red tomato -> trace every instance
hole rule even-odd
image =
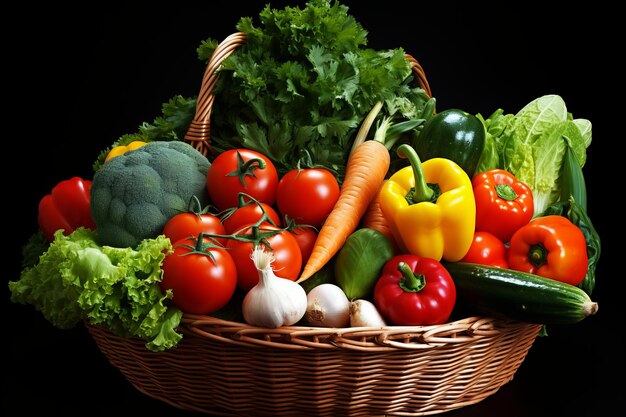
[[[263,210],[272,221],[273,221],[276,226],[281,226],[280,217],[272,207],[265,203],[251,203],[235,209],[231,215],[226,218],[223,222],[224,228],[228,234],[232,234],[239,230],[243,227],[251,224],[255,224],[263,215]]]
[[[461,262],[465,262],[481,264],[499,267],[507,269],[509,268],[507,258],[507,249],[504,243],[491,233],[487,232],[475,232],[473,240],[469,249],[465,257],[461,259]]]
[[[207,186],[208,192],[215,206],[221,211],[238,206],[238,193],[243,192],[262,202],[272,205],[275,200],[278,181],[278,175],[274,165],[269,158],[255,151],[244,149],[233,149],[220,153],[212,163],[208,170],[207,177]]]
[[[195,314],[209,314],[219,310],[228,303],[235,291],[237,280],[237,272],[235,263],[227,250],[211,245],[205,248],[198,248],[195,239],[186,239],[175,242],[174,252],[166,257],[163,262],[163,279],[160,285],[162,291],[173,290],[172,302],[184,312]],[[185,245],[195,246],[201,253],[195,253]],[[208,244],[208,238],[203,243]]]
[[[306,264],[312,252],[315,242],[317,238],[317,233],[314,228],[308,227],[295,228],[291,233],[296,239],[300,248],[302,256],[302,263]]]
[[[270,246],[273,253],[276,259],[273,263],[274,272],[277,277],[285,278],[294,281],[298,278],[302,267],[302,254],[296,238],[289,231],[282,231],[272,236],[268,236],[265,240]],[[258,283],[258,272],[251,258],[251,254],[253,250],[253,243],[234,239],[228,239],[227,248],[237,267],[237,285],[245,291],[248,291]],[[281,229],[268,225],[258,229],[259,233],[275,232]],[[248,227],[241,231],[238,235],[249,235],[254,233],[253,227]]]
[[[179,240],[186,239],[190,237],[197,237],[200,233],[221,234],[225,234],[225,229],[218,217],[210,214],[181,213],[172,217],[166,224],[163,230],[163,234],[169,238],[172,243],[178,242]],[[226,239],[217,239],[222,245],[226,246]]]
[[[282,177],[278,185],[276,200],[278,209],[282,216],[287,216],[300,224],[306,224],[319,228],[332,210],[340,195],[340,188],[334,175],[329,170],[314,168],[291,170]]]

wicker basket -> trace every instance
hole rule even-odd
[[[112,364],[141,392],[182,409],[227,416],[311,416],[369,416],[380,415],[413,416],[441,413],[481,401],[512,379],[538,334],[540,325],[482,317],[471,317],[437,326],[390,326],[382,328],[349,328],[335,329],[304,327],[284,327],[277,329],[266,329],[204,316],[185,314],[179,330],[185,335],[176,348],[160,353],[148,351],[143,340],[120,337],[101,327],[86,324],[96,343]],[[185,137],[203,154],[210,152],[210,116],[214,98],[211,92],[217,80],[217,72],[223,60],[246,41],[242,32],[227,37],[217,48],[207,67],[198,99],[196,115]],[[413,57],[407,55],[419,84],[431,95],[423,69]]]

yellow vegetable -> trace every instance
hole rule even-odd
[[[129,151],[135,150],[147,144],[146,142],[140,141],[133,141],[127,145],[123,145],[114,147],[107,155],[105,159],[105,163],[109,161],[110,159],[123,154]]]
[[[399,154],[408,158],[412,164],[395,173],[382,187],[380,193],[380,203],[383,213],[388,220],[397,243],[403,251],[419,256],[432,258],[438,260],[457,261],[464,257],[472,242],[475,226],[475,204],[471,180],[465,172],[453,161],[442,158],[432,158],[422,164],[413,148],[407,145],[401,145],[398,150]]]

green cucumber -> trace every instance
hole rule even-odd
[[[591,315],[595,314],[598,308],[597,303],[593,302],[586,293],[579,288],[568,284],[528,273],[483,265],[459,262],[444,264],[454,280],[458,294],[473,307],[484,313],[532,323],[547,324],[569,324],[578,322]]]
[[[566,202],[570,200],[570,196],[573,197],[575,202],[586,212],[587,208],[587,196],[586,185],[582,169],[576,158],[572,150],[568,145],[564,158],[560,180],[561,195],[560,200]]]

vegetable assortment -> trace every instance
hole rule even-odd
[[[587,199],[583,168],[591,138],[591,122],[573,118],[558,95],[541,96],[513,115],[497,109],[488,119],[455,108],[435,112],[435,100],[414,84],[410,65],[402,50],[376,51],[365,48],[366,33],[341,4],[313,0],[304,8],[262,9],[260,27],[245,17],[236,27],[247,34],[247,43],[223,62],[212,119],[212,152],[208,158],[181,139],[195,109],[195,100],[176,97],[163,106],[163,116],[114,142],[96,161],[93,181],[76,178],[61,182],[40,204],[38,231],[25,248],[24,269],[19,280],[9,284],[13,301],[32,304],[57,326],[66,328],[82,320],[107,326],[119,335],[143,337],[149,350],[173,348],[182,336],[177,330],[183,313],[217,315],[225,309],[237,309],[248,324],[270,328],[294,325],[334,327],[443,324],[451,318],[460,302],[480,313],[545,324],[574,323],[597,312],[598,306],[591,299],[601,242],[586,211]],[[199,56],[207,60],[217,44],[209,39],[199,47]]]

